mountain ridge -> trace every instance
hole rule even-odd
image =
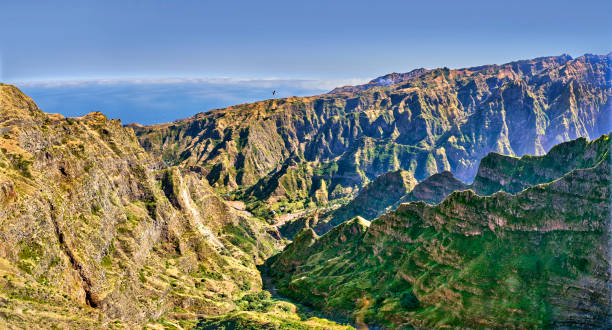
[[[305,228],[313,228],[320,236],[333,227],[356,216],[361,216],[368,220],[372,220],[399,207],[402,203],[422,201],[431,204],[438,204],[455,191],[471,189],[477,194],[483,196],[491,195],[499,191],[514,193],[535,185],[554,181],[570,171],[576,169],[592,167],[604,158],[610,146],[609,133],[591,141],[581,138],[558,144],[547,153],[541,156],[525,155],[519,158],[492,152],[480,160],[474,183],[468,185],[455,178],[451,172],[445,171],[435,174],[416,184],[406,185],[400,180],[388,180],[394,173],[403,171],[388,172],[379,176],[360,191],[354,199],[336,209],[325,211],[315,210],[285,223],[278,228],[285,237],[290,239],[301,230]],[[377,196],[368,192],[372,191],[395,191],[400,193]]]
[[[242,200],[254,198],[265,203],[249,208],[266,219],[281,212],[280,208],[291,211],[307,208],[310,203],[320,203],[317,193],[323,180],[328,200],[350,198],[377,176],[391,170],[405,169],[418,180],[448,169],[462,180],[470,182],[476,172],[477,162],[489,152],[494,151],[512,155],[542,154],[555,144],[581,136],[593,138],[610,131],[610,98],[612,87],[609,76],[610,56],[585,55],[572,60],[567,56],[547,57],[504,64],[453,70],[444,68],[406,73],[410,78],[388,86],[376,86],[361,90],[336,92],[317,96],[274,99],[209,111],[178,122],[144,127],[133,126],[142,145],[149,151],[160,156],[170,164],[201,168],[211,185]],[[258,189],[268,193],[256,196],[246,190],[256,185],[268,187]],[[303,183],[296,201],[296,188],[287,181]],[[298,160],[296,166],[282,167],[291,158]]]
[[[610,149],[612,78],[612,54],[550,57],[462,69],[423,69],[384,75],[362,85],[341,87],[322,95],[273,99],[219,109],[158,126],[125,125],[97,111],[75,119],[44,112],[15,86],[0,84],[0,327],[19,328],[41,323],[70,328],[163,327],[209,329],[224,327],[325,329],[349,328],[319,316],[361,327],[606,327],[610,325]]]
[[[405,203],[395,210],[355,229],[356,221],[348,221],[319,237],[309,227],[298,234],[295,241],[281,253],[268,259],[265,269],[274,280],[281,293],[333,315],[343,315],[350,320],[360,320],[369,326],[391,328],[422,327],[607,327],[611,323],[610,306],[610,208],[610,151],[609,144],[604,156],[594,167],[572,170],[554,181],[533,186],[514,194],[499,191],[491,196],[480,196],[469,190],[454,192],[438,205],[429,205],[423,202]]]

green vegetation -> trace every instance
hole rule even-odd
[[[198,271],[194,273],[192,273],[192,276],[196,278],[207,278],[219,281],[223,280],[223,276],[219,273],[208,269],[203,264],[199,264],[198,267]]]
[[[24,177],[28,178],[32,178],[32,174],[30,170],[30,168],[32,164],[32,160],[28,159],[22,154],[14,154],[12,158],[12,162],[15,169],[19,171]]]
[[[256,293],[245,294],[237,303],[240,310],[228,313],[221,316],[205,318],[201,319],[194,328],[195,330],[216,329],[250,329],[254,330],[265,329],[301,329],[306,330],[319,329],[344,330],[353,329],[352,327],[341,325],[335,322],[315,317],[310,317],[300,314],[296,306],[290,303],[272,298],[268,292],[264,291]]]
[[[379,176],[363,188],[355,198],[351,200],[346,204],[336,209],[320,214],[307,214],[283,225],[279,230],[287,237],[292,238],[300,230],[306,227],[311,227],[319,234],[325,233],[334,226],[358,216],[364,217],[366,219],[372,219],[382,214],[389,207],[395,203],[402,197],[409,193],[417,183],[411,173],[402,170],[388,172]]]
[[[610,301],[599,293],[607,290],[608,274],[597,270],[608,267],[608,230],[610,215],[610,156],[607,152],[596,167],[574,171],[551,183],[527,189],[516,195],[496,194],[490,197],[479,197],[471,191],[455,192],[439,205],[431,206],[421,202],[404,204],[395,211],[373,221],[369,228],[355,220],[340,225],[321,237],[317,237],[310,229],[305,230],[280,254],[270,258],[265,268],[282,294],[332,315],[346,315],[349,319],[362,321],[368,324],[402,328],[407,327],[524,327],[528,328],[597,326],[606,322]],[[575,319],[576,312],[585,316]]]
[[[464,180],[474,177],[478,160],[490,152],[542,155],[548,147],[574,136],[594,136],[609,131],[609,57],[587,56],[575,60],[562,56],[466,69],[417,70],[404,74],[391,74],[392,85],[380,86],[380,80],[312,97],[276,99],[215,110],[167,124],[128,127],[97,112],[74,119],[42,112],[33,101],[13,86],[0,84],[0,238],[0,328],[22,328],[50,324],[58,328],[196,328],[343,329],[350,328],[312,315],[378,328],[409,328],[460,327],[483,328],[604,327],[609,316],[609,136],[593,142],[579,140],[553,148],[548,155],[517,158],[490,154],[485,160],[473,188],[478,192],[505,190],[490,197],[480,197],[472,191],[455,192],[437,206],[411,202],[386,215],[380,215],[405,200],[437,201],[460,185],[447,171],[415,185],[432,174],[446,169]],[[273,278],[273,290],[300,302],[297,306],[261,290],[268,277],[261,278],[258,266]],[[277,228],[286,220],[292,234],[305,227],[283,251],[273,257],[286,243]]]
[[[262,291],[255,293],[250,293],[246,294],[237,302],[237,306],[241,309],[247,311],[265,312],[269,312],[273,307],[274,303],[271,299],[271,294],[267,291]]]
[[[230,242],[235,245],[240,247],[247,252],[252,252],[257,244],[255,240],[247,233],[245,229],[240,226],[237,226],[232,224],[228,224],[223,228],[223,232],[228,235],[227,237]]]
[[[590,142],[583,138],[577,139],[554,146],[545,156],[531,156],[527,155],[520,158],[512,157],[493,153],[483,158],[480,164],[478,173],[471,187],[478,193],[482,195],[488,195],[501,190],[511,193],[516,193],[530,186],[542,183],[550,182],[575,169],[593,167],[605,157],[611,148],[610,135],[608,134]]]

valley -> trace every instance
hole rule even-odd
[[[361,85],[340,87],[319,96],[277,98],[208,111],[169,123],[146,126],[122,123],[97,111],[75,119],[48,113],[15,86],[0,83],[0,328],[18,329],[40,324],[58,328],[285,329],[388,329],[457,327],[478,328],[605,328],[612,325],[610,208],[612,105],[612,55],[586,55],[575,58],[565,55],[459,69],[440,68],[388,74]]]

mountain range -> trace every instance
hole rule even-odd
[[[303,229],[281,253],[266,260],[266,271],[274,280],[281,293],[333,315],[342,316],[357,323],[378,327],[402,328],[409,327],[435,328],[442,327],[495,328],[604,328],[610,325],[611,292],[610,239],[610,181],[611,177],[610,136],[606,135],[588,145],[583,138],[558,146],[545,156],[534,159],[519,159],[533,171],[509,173],[504,165],[518,162],[515,157],[496,155],[483,160],[479,172],[504,174],[496,177],[511,184],[529,177],[532,184],[515,194],[500,191],[490,196],[481,196],[471,189],[452,193],[436,206],[421,201],[402,204],[396,209],[369,222],[361,217],[342,223],[320,237],[311,228]],[[554,172],[544,165],[550,162],[563,165],[567,173],[557,178],[548,176],[548,183],[535,184]]]
[[[354,197],[363,186],[388,171],[403,169],[420,181],[438,172],[449,171],[462,181],[470,182],[476,174],[479,160],[492,151],[515,156],[544,154],[555,144],[579,137],[596,138],[610,130],[610,91],[612,87],[610,76],[611,56],[584,55],[575,59],[564,55],[509,63],[453,70],[446,68],[430,70],[420,69],[404,74],[391,74],[373,80],[365,85],[340,88],[318,96],[275,99],[210,111],[171,123],[144,127],[132,125],[142,146],[148,151],[159,156],[168,164],[198,169],[217,190],[247,201],[248,210],[263,218],[268,218],[273,214],[285,213]]]
[[[453,192],[470,189],[479,195],[486,196],[500,191],[516,193],[536,184],[550,182],[575,169],[593,167],[605,157],[610,147],[607,135],[590,142],[585,138],[581,138],[556,145],[547,154],[540,156],[526,155],[519,158],[491,152],[481,160],[476,176],[472,184],[466,184],[456,178],[448,171],[437,173],[418,183],[411,177],[409,172],[403,170],[391,171],[379,176],[360,191],[354,199],[337,209],[307,213],[282,225],[278,228],[284,236],[291,238],[298,232],[307,227],[312,228],[319,234],[323,234],[339,224],[358,216],[371,220],[397,208],[404,202],[421,201],[437,205]]]
[[[147,126],[120,123],[98,112],[75,118],[46,113],[15,86],[0,84],[0,328],[82,328],[311,329],[459,327],[470,328],[605,328],[611,326],[610,149],[612,78],[612,54],[571,57],[566,55],[461,69],[422,69],[382,76],[362,85],[340,87],[322,95],[273,99],[212,110],[170,123]]]

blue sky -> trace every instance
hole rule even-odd
[[[193,99],[189,104],[202,102],[200,106],[173,112],[181,116],[213,107],[268,97],[269,87],[283,87],[283,92],[303,95],[325,91],[331,85],[364,80],[394,71],[403,72],[420,67],[432,68],[444,66],[455,68],[566,53],[577,56],[587,53],[607,53],[612,51],[612,1],[396,1],[188,1],[184,0],[74,1],[21,1],[0,2],[0,20],[4,24],[0,37],[0,80],[27,87],[34,98],[46,111],[61,112],[59,99],[51,100],[62,88],[73,91],[80,80],[83,93],[106,93],[106,98],[115,97],[107,85],[95,81],[119,82],[116,89],[136,80],[141,84],[134,89],[146,94],[144,80],[151,80],[152,93],[159,88],[159,79],[175,78],[173,85],[184,84],[181,79],[197,79],[211,95],[211,99]],[[122,110],[99,103],[100,96],[88,101],[83,98],[77,106],[85,110],[95,108],[121,114]],[[172,97],[181,97],[181,93],[165,92],[165,102],[172,107]],[[140,119],[144,122],[158,122],[156,117]],[[140,117],[118,116],[124,121]],[[220,84],[216,78],[229,78]],[[277,79],[278,86],[269,84]],[[131,99],[137,104],[138,96]]]

